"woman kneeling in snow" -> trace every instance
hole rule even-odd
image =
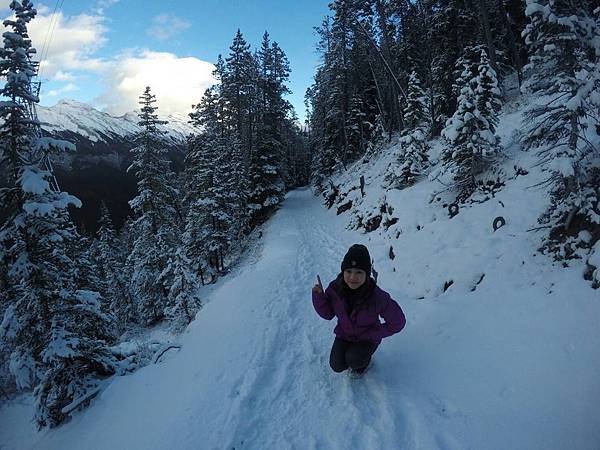
[[[371,259],[367,248],[363,245],[355,244],[350,247],[341,264],[341,274],[323,291],[320,281],[312,288],[312,299],[315,310],[323,319],[330,320],[337,315],[338,322],[334,332],[336,336],[330,353],[330,365],[335,372],[341,372],[350,368],[353,375],[360,376],[367,368],[373,355],[382,339],[399,332],[404,328],[406,321],[403,311],[390,295],[379,287],[371,276]],[[379,317],[383,318],[385,322],[381,324]]]

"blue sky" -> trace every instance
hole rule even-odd
[[[134,109],[144,85],[150,84],[159,101],[159,108],[164,113],[187,112],[192,104],[198,102],[204,90],[212,81],[210,73],[219,53],[226,55],[238,27],[254,49],[259,45],[265,29],[286,53],[291,65],[290,87],[293,93],[289,98],[300,118],[304,117],[303,93],[311,83],[318,61],[315,46],[317,38],[313,30],[328,12],[328,0],[295,1],[291,0],[207,0],[167,2],[132,0],[96,0],[72,1],[66,0],[57,15],[52,14],[58,2],[34,3],[40,14],[30,25],[30,33],[39,55],[43,56],[41,104],[52,105],[62,99],[73,99],[86,102],[114,114],[120,114]],[[48,50],[43,52],[49,29],[54,29]],[[0,0],[0,8],[6,17],[9,0]]]

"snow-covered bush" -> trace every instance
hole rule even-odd
[[[428,161],[429,146],[427,140],[427,124],[428,120],[427,113],[426,97],[417,74],[413,71],[410,75],[407,96],[407,103],[404,109],[404,115],[405,129],[402,133],[398,145],[394,147],[396,151],[394,161],[390,165],[385,176],[386,183],[388,187],[400,189],[413,185],[419,176],[424,174]]]

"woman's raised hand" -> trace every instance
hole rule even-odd
[[[317,276],[317,283],[313,286],[312,291],[312,292],[317,293],[321,293],[324,291],[323,288],[321,280],[318,274]]]

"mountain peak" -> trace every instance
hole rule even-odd
[[[81,108],[90,110],[95,108],[91,105],[90,104],[75,100],[71,99],[60,99],[55,105],[50,108],[53,108],[59,106],[65,106]]]

